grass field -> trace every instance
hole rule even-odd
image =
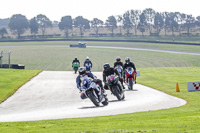
[[[196,66],[196,67],[200,66],[199,55],[191,55],[179,54],[165,53],[144,51],[128,50],[107,49],[91,48],[82,49],[80,48],[72,48],[68,47],[69,44],[73,44],[76,42],[27,42],[21,43],[0,43],[0,50],[7,51],[12,50],[11,57],[11,64],[24,64],[26,69],[39,70],[51,70],[55,71],[62,70],[66,71],[72,70],[71,65],[72,60],[76,57],[83,63],[86,57],[89,56],[94,65],[93,71],[102,71],[102,67],[104,63],[110,63],[112,66],[117,56],[121,56],[123,62],[126,56],[130,57],[135,63],[138,68],[148,67],[181,67]],[[157,44],[149,44],[125,43],[122,45],[121,43],[99,42],[88,42],[87,44],[91,46],[100,46],[98,45],[107,46],[117,46],[134,47],[147,48],[168,49],[172,49],[186,51],[186,50],[191,51],[200,51],[200,46],[177,45],[165,44],[160,44],[161,46]],[[8,58],[4,56],[4,63],[8,63]]]
[[[11,132],[20,133],[49,132],[55,133],[60,132],[64,133],[73,132],[77,133],[104,132],[124,132],[128,133],[130,132],[174,133],[198,133],[200,128],[200,111],[199,107],[200,105],[199,100],[200,102],[199,92],[187,92],[186,83],[188,81],[199,81],[200,73],[200,61],[199,63],[200,55],[195,55],[175,54],[143,51],[127,50],[105,49],[86,48],[86,49],[73,48],[65,47],[66,42],[37,42],[27,43],[22,43],[17,44],[9,43],[0,43],[0,49],[5,51],[12,50],[12,63],[24,63],[27,69],[44,70],[71,70],[71,61],[76,55],[82,63],[86,56],[89,56],[94,63],[93,71],[102,71],[102,67],[104,63],[108,62],[112,64],[117,56],[119,56],[123,59],[127,56],[134,60],[136,66],[141,72],[141,77],[138,77],[138,83],[160,90],[164,92],[187,100],[187,104],[181,107],[174,108],[155,111],[151,111],[103,117],[83,118],[68,119],[43,121],[23,122],[0,123],[0,132],[5,133],[13,133]],[[7,75],[7,80],[11,81],[14,76],[22,75],[22,72],[27,73],[27,79],[19,79],[18,83],[23,84],[40,71],[26,70],[16,70],[0,69],[0,86],[7,86],[9,82],[1,81],[4,76]],[[183,50],[188,49],[188,51],[200,51],[200,46],[174,45],[170,45],[166,44],[159,47],[159,49],[170,49]],[[129,45],[132,47],[147,47],[151,48],[156,47],[157,44],[131,44],[127,43],[122,46]],[[116,45],[120,46],[120,43],[104,43],[101,45],[111,46]],[[179,82],[180,92],[176,92],[176,82]],[[88,45],[99,45],[99,42],[88,42]],[[14,86],[8,87],[14,90],[20,86],[14,83]],[[1,47],[4,45],[10,45],[10,47]],[[71,44],[75,42],[67,42]],[[27,47],[22,46],[27,44]]]

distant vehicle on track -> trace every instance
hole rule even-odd
[[[82,48],[86,48],[86,43],[84,42],[85,43],[79,42],[78,45],[75,45],[71,44],[70,47],[77,47]]]

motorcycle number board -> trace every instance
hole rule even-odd
[[[187,90],[190,91],[200,91],[200,81],[191,81],[187,82]]]

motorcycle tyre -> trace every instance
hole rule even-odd
[[[75,74],[77,73],[78,69],[79,68],[74,68]]]
[[[90,99],[97,108],[98,106],[99,108],[100,104],[95,97],[92,91],[89,92],[89,97]]]
[[[123,97],[120,95],[123,95],[123,92],[120,92],[119,87],[115,87],[117,86],[113,87],[115,96],[116,96],[119,101],[121,101]]]
[[[133,81],[130,77],[129,82],[129,88],[128,86],[129,90],[133,90]]]
[[[101,103],[105,106],[108,105],[109,101],[108,103],[108,98],[105,98],[105,101]]]

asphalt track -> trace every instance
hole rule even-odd
[[[126,88],[125,95],[125,100],[121,101],[118,101],[117,98],[111,95],[110,91],[107,91],[109,101],[109,105],[105,106],[95,107],[89,99],[81,100],[79,91],[76,87],[75,79],[77,75],[72,72],[68,71],[42,71],[39,75],[35,77],[24,85],[13,95],[0,105],[0,122],[28,121],[69,118],[89,117],[114,115],[128,113],[147,111],[154,110],[165,109],[182,106],[182,105],[187,104],[185,100],[171,96],[167,94],[145,86],[138,84],[134,85],[134,90],[129,92]],[[98,72],[93,72],[98,78],[102,78],[102,73]]]

